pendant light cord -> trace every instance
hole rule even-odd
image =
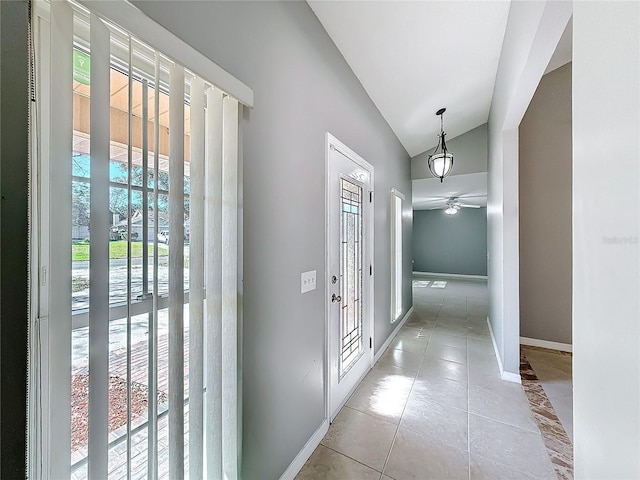
[[[444,112],[443,111],[440,115],[441,121],[441,131],[440,135],[442,144],[442,151],[446,154],[447,152],[445,140],[445,135],[443,127],[443,116]]]

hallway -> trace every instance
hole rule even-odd
[[[421,279],[414,282],[414,312],[392,343],[337,416],[325,437],[296,478],[300,480],[323,479],[492,479],[556,479],[555,471],[521,385],[501,380],[487,323],[488,296],[486,283],[447,280],[445,288],[435,288]]]

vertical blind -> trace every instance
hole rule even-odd
[[[212,478],[238,478],[238,149],[240,102],[215,86],[214,80],[198,76],[178,58],[170,58],[113,22],[70,1],[53,1],[48,14],[40,14],[37,20],[40,156],[39,162],[41,210],[40,265],[52,281],[41,283],[39,316],[40,330],[38,401],[44,406],[30,422],[37,446],[30,454],[41,459],[34,476],[46,478]]]

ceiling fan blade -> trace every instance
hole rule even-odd
[[[431,207],[426,210],[430,210],[445,209],[449,207],[445,205],[446,206],[432,207]]]
[[[458,204],[459,207],[466,208],[482,208],[478,205],[462,204]]]

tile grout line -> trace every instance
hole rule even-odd
[[[431,338],[433,334],[433,328],[431,331],[427,345],[423,351],[422,358],[415,377],[414,377],[410,391],[402,411],[391,445],[386,457],[385,461],[383,465],[381,479],[386,468],[397,439],[398,432],[404,415],[405,410],[417,379],[417,376],[421,369],[424,362],[426,351],[431,341]],[[437,319],[442,309],[442,304],[440,304],[440,308],[436,317],[436,325],[437,323]]]
[[[481,414],[477,413],[473,413],[474,416],[480,418],[493,421],[493,422],[520,430],[525,433],[529,433],[538,434],[539,428],[535,430],[524,428],[521,426],[515,425],[496,418]],[[470,416],[472,414],[469,412]]]
[[[337,454],[349,459],[372,470],[381,474],[381,478],[383,473],[375,468],[362,462],[362,461],[356,459],[348,455],[333,448],[322,443],[321,443],[317,446],[321,446],[330,450]]]

